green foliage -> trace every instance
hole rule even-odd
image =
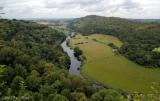
[[[86,96],[82,93],[76,92],[72,92],[74,93],[71,93],[70,101],[87,101],[87,100]]]
[[[40,78],[35,75],[31,75],[27,77],[26,80],[26,85],[28,89],[33,91],[37,91],[40,86],[41,82]]]
[[[42,60],[44,59],[55,64],[56,65],[63,68],[68,68],[69,64],[67,57],[63,52],[62,47],[61,49],[60,43],[65,39],[65,35],[62,33],[52,29],[46,26],[31,22],[14,20],[8,20],[0,19],[0,44],[0,56],[1,56],[0,60],[0,64],[9,65],[15,67],[16,64],[20,64],[28,67],[33,64],[36,64],[37,60]],[[62,60],[63,57],[63,63],[59,62]]]
[[[6,70],[5,65],[0,65],[0,82],[2,82],[4,75],[4,74]]]
[[[91,99],[94,101],[122,101],[123,96],[121,95],[116,91],[111,89],[106,89],[108,90],[100,90],[100,91],[95,93],[95,94],[92,95]]]
[[[87,36],[88,38],[87,40],[86,37],[79,34],[74,38],[70,40],[70,45],[73,47],[80,47],[84,54],[87,59],[83,65],[82,66],[81,73],[86,77],[97,81],[108,87],[110,87],[125,90],[123,91],[132,92],[137,91],[143,93],[149,93],[151,84],[153,82],[159,82],[160,80],[160,69],[158,68],[144,68],[144,66],[141,66],[135,63],[134,63],[123,56],[119,54],[120,55],[115,55],[115,51],[110,47],[107,45],[110,43],[114,43],[118,48],[122,45],[118,38],[109,35],[105,35],[97,34]],[[89,42],[83,45],[75,45],[75,44],[81,42]],[[91,39],[95,39],[97,40],[96,42]]]
[[[87,101],[95,91],[91,84],[87,83],[86,81],[81,78],[76,76],[72,76],[68,74],[69,63],[69,59],[67,55],[63,51],[60,45],[63,40],[65,39],[65,35],[63,33],[44,25],[42,25],[32,22],[16,20],[12,20],[0,19],[0,100],[6,97],[12,97],[7,100],[26,101],[70,101],[68,100],[75,101]],[[83,53],[77,49],[78,53],[81,54]]]
[[[74,49],[74,53],[75,57],[77,57],[80,61],[80,56],[83,54],[82,49],[81,51],[79,47],[75,47]]]
[[[56,94],[53,99],[49,100],[52,101],[69,101],[66,97],[62,95]]]
[[[114,49],[118,49],[118,47],[112,43],[110,43],[107,45]]]
[[[3,81],[5,80],[3,80],[5,75],[6,69],[4,65],[0,65],[0,98],[3,94],[4,96],[7,91],[6,83]]]
[[[27,76],[27,70],[25,69],[26,68],[21,65],[17,64],[15,67],[15,75],[20,76],[24,78]]]
[[[143,65],[149,67],[160,67],[160,53],[156,51],[151,51],[158,47],[160,47],[160,41],[159,43],[160,37],[160,24],[148,23],[139,23],[135,21],[124,19],[111,17],[105,18],[107,17],[95,16],[87,16],[85,17],[73,20],[69,25],[68,27],[73,30],[77,32],[81,32],[84,35],[88,35],[92,34],[99,33],[116,36],[117,37],[121,40],[123,41],[123,45],[120,50],[121,54],[123,54],[128,58],[133,61],[141,65]]]
[[[18,94],[18,90],[22,89],[21,88],[21,87],[20,83],[24,81],[24,79],[22,77],[18,76],[16,76],[13,80],[11,84],[12,91],[12,95],[13,94],[17,95]]]

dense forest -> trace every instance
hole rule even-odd
[[[144,23],[136,21],[113,17],[105,17],[99,16],[92,15],[81,18],[75,19],[70,23],[68,27],[73,31],[82,33],[84,35],[88,35],[97,33],[102,34],[112,35],[117,37],[123,42],[123,46],[119,49],[120,53],[122,54],[131,60],[141,65],[143,65],[147,67],[160,67],[160,52],[158,51],[154,51],[155,49],[160,47],[160,24],[156,23]]]
[[[12,20],[0,19],[0,101],[121,101],[125,98],[119,91],[111,89],[98,89],[93,87],[90,83],[83,79],[77,76],[73,76],[68,73],[69,64],[70,64],[68,56],[63,51],[60,45],[61,43],[66,37],[64,34],[54,29],[49,28],[48,26],[42,25],[32,22],[16,20]]]

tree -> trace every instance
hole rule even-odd
[[[82,55],[82,52],[79,47],[75,47],[74,49],[74,53],[75,57],[80,57],[78,56]]]
[[[27,89],[28,89],[35,92],[36,90],[37,92],[40,86],[41,82],[40,78],[35,75],[31,75],[26,78],[26,83]]]
[[[52,101],[69,101],[66,97],[58,94],[56,94],[54,98],[53,97]]]
[[[100,90],[99,92],[94,93],[91,97],[92,100],[95,101],[122,101],[122,97],[123,98],[121,94],[118,92],[114,90],[110,89],[102,89],[104,90]]]
[[[27,71],[24,66],[20,65],[21,64],[16,64],[15,69],[15,74],[16,76],[20,76],[24,78],[27,76]]]
[[[56,80],[51,86],[53,87],[51,88],[54,88],[56,92],[60,92],[63,88],[63,85],[61,81],[60,80]]]
[[[77,76],[72,76],[71,78],[72,86],[72,90],[75,91],[83,92],[84,90],[85,83],[84,80]]]
[[[14,61],[17,55],[17,53],[15,49],[10,47],[5,47],[0,50],[0,55],[1,59],[0,57],[0,63],[6,65],[13,64]]]
[[[69,101],[65,96],[58,94],[50,94],[47,101]]]
[[[6,65],[0,65],[0,97],[6,94],[7,91],[6,84],[4,76],[6,75],[6,70],[7,70],[5,66]]]
[[[6,70],[6,74],[5,72],[4,78],[7,84],[10,85],[12,81],[15,76],[15,73],[13,68],[11,67],[6,67],[7,69]]]
[[[74,93],[71,93],[70,101],[88,101],[88,100],[84,94],[85,93],[76,92],[72,92]]]
[[[70,89],[64,89],[61,91],[61,95],[66,96],[68,99],[69,97],[71,92]]]
[[[59,75],[58,74],[54,72],[49,71],[45,73],[42,75],[42,80],[43,82],[48,84],[52,84],[58,79]]]
[[[6,65],[0,65],[0,82],[4,81],[4,77],[7,70],[5,66]]]
[[[46,97],[50,94],[57,92],[56,91],[53,87],[47,84],[43,85],[42,84],[39,90],[40,93],[43,94],[44,97]]]
[[[18,95],[18,91],[19,91],[21,87],[20,86],[20,82],[23,82],[25,80],[21,77],[19,76],[16,76],[13,80],[11,84],[12,92],[12,93],[16,95],[17,93]]]
[[[29,55],[25,54],[19,56],[17,56],[15,60],[16,64],[21,64],[22,65],[29,66],[30,63],[31,65],[31,57]]]

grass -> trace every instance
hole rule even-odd
[[[119,48],[122,44],[123,43],[116,38],[112,36],[95,34],[96,35],[87,36],[83,36],[79,34],[69,42],[72,47],[78,46],[83,52],[84,56],[86,56],[87,60],[82,67],[82,71],[81,69],[82,74],[88,76],[90,79],[95,80],[105,85],[106,86],[111,87],[116,89],[120,89],[128,92],[132,92],[136,91],[144,93],[149,93],[151,89],[150,88],[152,83],[155,82],[160,82],[160,69],[153,69],[145,68],[125,58],[124,56],[120,55],[115,55],[115,54],[111,48],[106,44],[110,43],[114,43]],[[96,39],[98,41],[96,41],[92,39]],[[82,44],[76,44],[78,43],[84,43]]]

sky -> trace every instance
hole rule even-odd
[[[0,12],[4,12],[6,13],[2,16],[5,18],[14,18],[18,19],[25,18],[73,18],[82,17],[88,15],[97,15],[109,17],[113,16],[116,17],[127,18],[146,19],[160,19],[160,0],[0,0]]]

